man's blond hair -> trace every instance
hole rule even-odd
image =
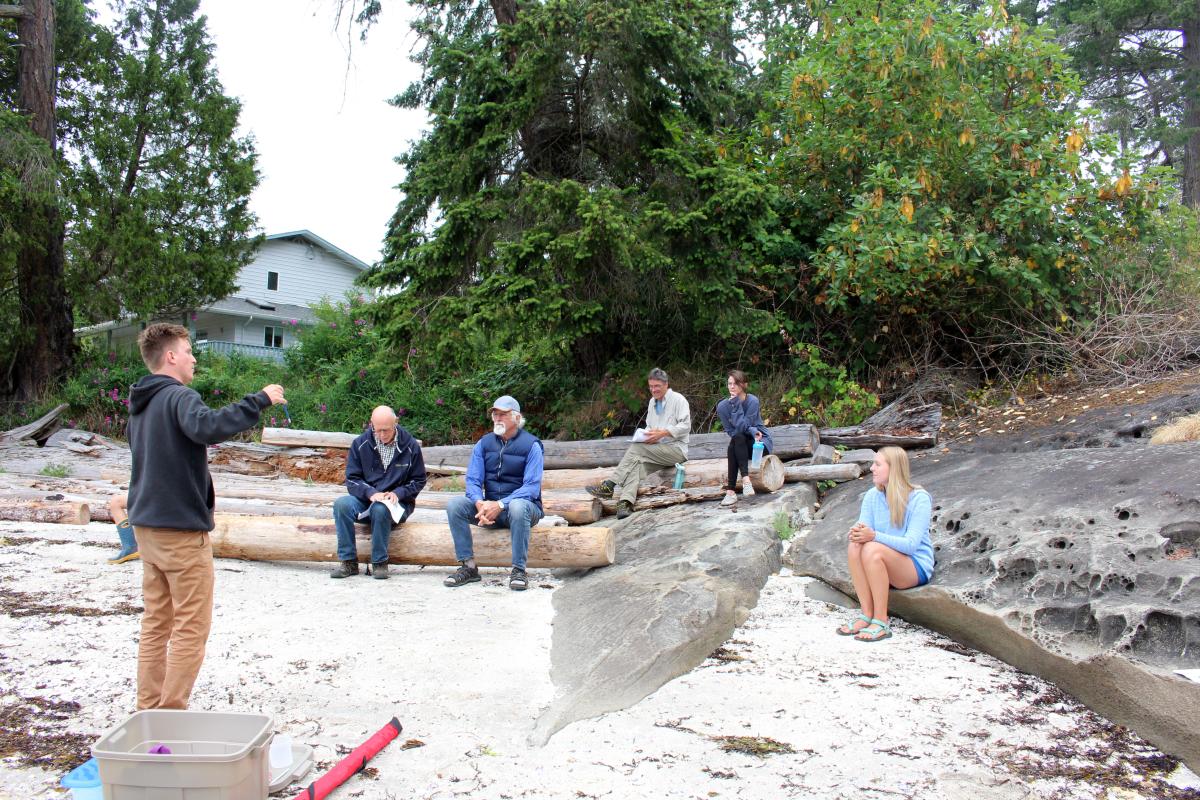
[[[141,356],[148,369],[152,371],[157,370],[162,364],[164,352],[172,346],[174,342],[180,339],[188,340],[190,337],[188,329],[180,325],[167,323],[153,323],[139,334],[138,345]]]

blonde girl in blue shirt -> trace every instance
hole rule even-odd
[[[836,629],[838,634],[855,637],[859,641],[874,642],[889,638],[892,634],[888,621],[888,596],[890,588],[907,589],[926,584],[932,576],[934,568],[934,554],[929,531],[932,507],[931,497],[925,490],[911,483],[908,454],[900,447],[883,447],[877,454],[871,467],[874,486],[864,495],[858,521],[848,532],[848,554],[849,572],[862,609],[859,616]]]

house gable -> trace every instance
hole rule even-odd
[[[232,295],[264,303],[310,306],[325,298],[335,302],[342,300],[347,292],[354,288],[353,281],[368,266],[307,231],[267,236],[252,262],[243,268],[237,278],[238,287]]]

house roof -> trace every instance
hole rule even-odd
[[[267,235],[266,240],[302,239],[322,248],[345,261],[360,271],[368,269],[369,265],[337,247],[306,229],[294,231]]]
[[[244,317],[253,317],[266,320],[288,321],[295,320],[301,323],[312,324],[318,320],[311,308],[305,306],[283,303],[275,303],[237,296],[229,296],[204,307],[201,311]]]

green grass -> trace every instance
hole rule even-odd
[[[70,476],[72,472],[71,466],[67,464],[58,464],[48,463],[40,470],[40,474],[50,477],[59,478],[65,478]]]
[[[787,512],[780,510],[771,518],[771,524],[776,534],[780,540],[785,541],[792,539],[795,535],[796,531],[793,529]]]

